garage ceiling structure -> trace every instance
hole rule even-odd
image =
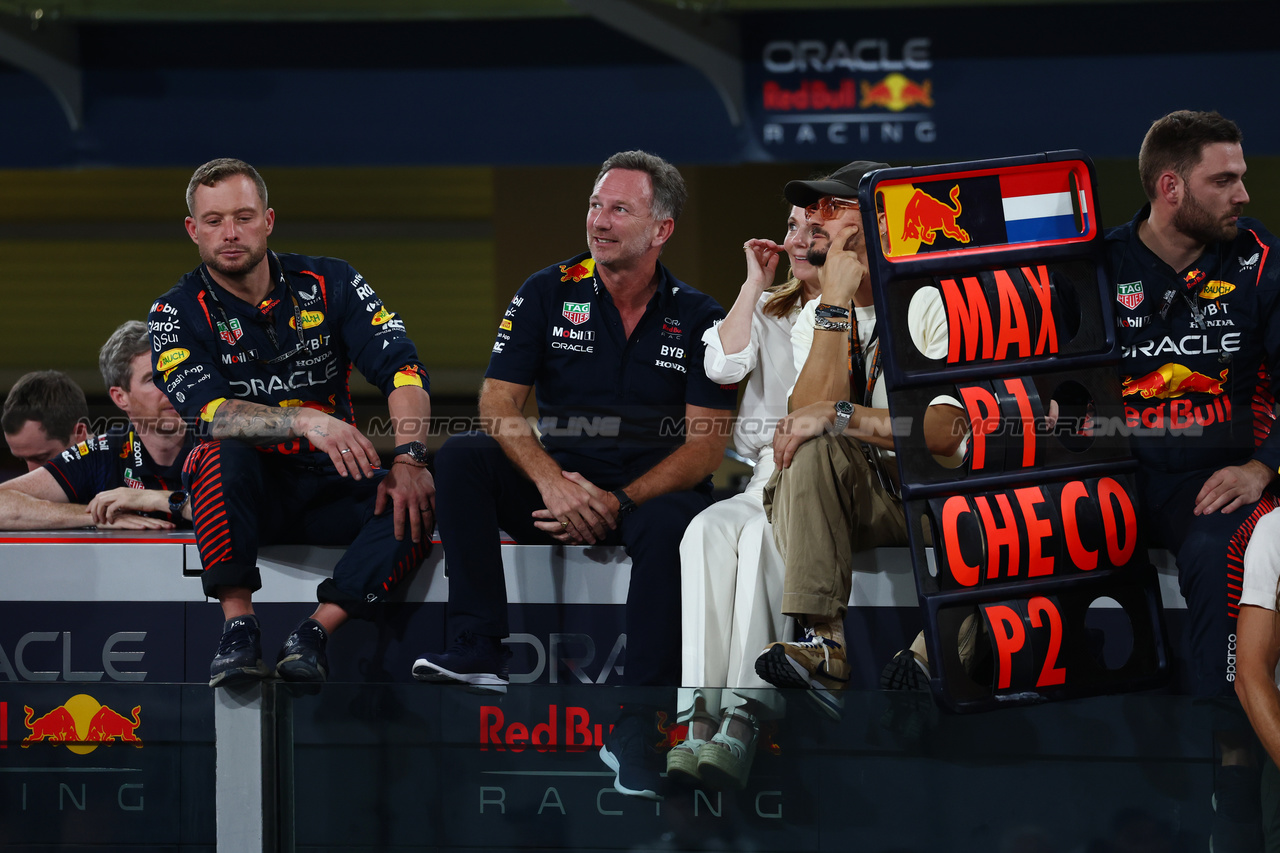
[[[697,70],[707,77],[722,99],[732,126],[741,126],[744,115],[743,57],[739,17],[745,13],[902,8],[895,0],[611,0],[308,0],[304,8],[294,0],[222,0],[200,4],[175,0],[60,0],[52,3],[0,1],[0,60],[35,75],[55,94],[73,131],[83,127],[84,97],[78,59],[77,27],[86,24],[116,24],[134,22],[186,24],[244,22],[248,23],[444,21],[573,17],[589,17]],[[914,0],[912,8],[1049,5],[1022,0]],[[1070,3],[1099,5],[1103,0],[1065,0]]]

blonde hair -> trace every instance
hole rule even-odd
[[[764,307],[765,314],[778,318],[784,318],[795,309],[799,307],[803,299],[803,283],[793,275],[786,282],[769,288],[766,292],[771,294]]]

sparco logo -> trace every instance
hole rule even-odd
[[[1236,657],[1237,639],[1235,633],[1228,636],[1227,653],[1227,661],[1226,680],[1234,683],[1236,671]]]

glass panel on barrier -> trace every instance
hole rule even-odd
[[[290,804],[295,850],[638,850],[1000,850],[1037,839],[1043,846],[1017,849],[1106,849],[1123,839],[1138,849],[1204,849],[1208,843],[1212,789],[1211,750],[1201,709],[1185,697],[1143,694],[1066,701],[975,715],[940,714],[925,693],[850,690],[841,721],[831,720],[802,694],[790,694],[785,719],[764,723],[746,789],[732,792],[665,779],[662,802],[621,795],[597,753],[621,705],[672,708],[672,690],[546,684],[514,686],[503,696],[477,694],[445,685],[328,685],[317,695],[297,695],[282,703],[281,724],[292,730],[292,768],[282,785]],[[659,750],[683,738],[685,729],[662,711],[653,718]]]
[[[124,684],[94,681],[50,682],[0,681],[0,847],[24,850],[80,849],[105,852],[146,849],[212,850],[215,843],[215,761],[213,703],[206,685]],[[8,662],[0,655],[0,673]]]

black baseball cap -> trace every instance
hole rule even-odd
[[[784,197],[793,205],[805,208],[828,196],[852,199],[857,199],[859,183],[864,175],[875,170],[891,168],[888,163],[867,161],[854,161],[840,168],[825,180],[809,181],[790,181],[784,189]]]

